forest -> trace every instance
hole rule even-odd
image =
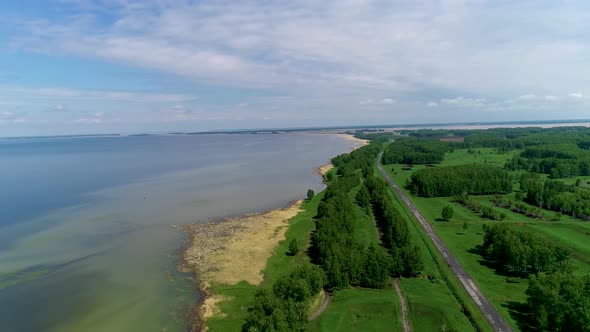
[[[571,264],[570,257],[570,252],[564,248],[556,245],[531,232],[522,231],[518,231],[511,228],[505,223],[498,223],[490,225],[484,225],[484,231],[483,248],[486,258],[495,264],[496,268],[504,273],[512,274],[526,277],[530,274],[538,274],[542,272],[551,272],[567,270]]]
[[[549,210],[555,211],[564,214],[568,214],[576,218],[587,219],[590,215],[590,191],[584,188],[580,188],[555,180],[542,180],[538,174],[530,173],[523,173],[520,179],[520,186],[521,190],[524,194],[524,201],[530,204]]]
[[[482,194],[510,193],[512,190],[512,180],[510,174],[503,169],[492,165],[482,164],[474,165],[460,165],[444,167],[427,168],[419,170],[412,174],[410,181],[408,185],[413,194],[425,197],[432,197],[451,196],[471,194],[477,195]]]
[[[434,140],[428,139],[400,138],[387,146],[383,152],[382,161],[383,164],[394,164],[398,163],[403,164],[436,164],[442,161],[446,152],[450,149],[449,144]]]
[[[380,150],[381,142],[378,140],[369,145],[336,157],[331,161],[337,168],[336,176],[328,177],[327,187],[317,209],[315,220],[315,229],[311,237],[311,244],[307,251],[311,261],[292,274],[281,277],[270,287],[259,289],[253,302],[249,305],[246,323],[242,326],[242,331],[305,331],[310,305],[310,300],[325,288],[334,291],[350,287],[383,288],[390,284],[391,276],[416,276],[423,267],[418,249],[412,246],[405,219],[391,206],[384,182],[373,176],[373,165]],[[381,229],[383,246],[371,244],[367,246],[359,242],[354,235],[356,219],[353,209],[355,204],[349,197],[348,193],[354,188],[360,186],[355,202],[368,214],[376,213],[377,226]]]

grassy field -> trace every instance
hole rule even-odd
[[[409,228],[414,242],[420,249],[424,266],[423,276],[419,278],[401,278],[401,284],[408,301],[410,318],[414,331],[446,331],[450,330],[463,331],[491,331],[490,326],[454,276],[432,243],[413,216],[406,207],[392,191],[390,192],[394,206],[410,221]]]
[[[394,288],[382,289],[384,290],[368,289],[349,289],[338,291],[335,295],[327,310],[317,319],[309,324],[309,331],[379,331],[401,331],[402,327],[401,318],[400,303]]]
[[[449,198],[428,198],[414,197],[406,191],[416,205],[433,226],[439,235],[466,270],[470,273],[484,293],[492,303],[509,321],[516,328],[519,322],[518,304],[526,300],[525,291],[528,285],[527,279],[502,276],[497,274],[483,259],[476,248],[483,243],[483,225],[498,222],[481,218],[461,205],[454,202]],[[497,208],[506,214],[505,221],[514,227],[520,229],[533,231],[558,244],[571,249],[579,273],[590,273],[590,224],[564,216],[557,222],[536,220],[504,209]],[[480,150],[482,154],[471,154],[464,150],[457,150],[447,154],[441,166],[445,166],[478,162],[485,162],[492,163],[502,166],[508,158],[512,157],[516,152],[505,154],[495,153],[495,149],[475,149]],[[403,185],[411,174],[424,166],[415,166],[412,170],[404,171],[400,165],[389,166],[385,168],[398,184]],[[440,221],[442,207],[452,205],[454,209],[454,217],[448,222]],[[490,204],[491,196],[479,196],[474,199]],[[465,222],[468,226],[467,230],[462,230]],[[575,183],[575,178],[569,180]]]

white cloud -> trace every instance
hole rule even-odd
[[[65,106],[62,104],[59,104],[55,105],[53,109],[56,111],[63,111],[65,110]]]
[[[396,100],[389,98],[385,98],[380,101],[383,104],[392,104],[396,102]]]
[[[547,95],[543,98],[547,101],[555,101],[559,99],[557,96],[551,95]]]
[[[518,99],[525,100],[533,100],[539,98],[534,94],[524,94],[526,95],[522,95],[518,97]]]
[[[438,103],[434,102],[429,102],[425,105],[428,107],[438,107]]]
[[[483,2],[442,1],[436,5],[418,2],[327,1],[323,2],[264,2],[256,1],[224,2],[209,0],[194,2],[148,2],[136,0],[120,1],[85,1],[78,19],[56,20],[34,19],[20,25],[25,35],[13,39],[12,46],[44,52],[72,54],[109,60],[202,80],[244,85],[304,87],[312,89],[318,85],[366,87],[404,91],[425,86],[479,94],[507,92],[525,88],[542,88],[553,91],[556,86],[578,86],[590,72],[586,55],[590,47],[585,39],[574,38],[566,27],[585,23],[587,18],[582,10],[574,11],[567,7],[536,6],[519,2],[498,6]],[[115,17],[111,24],[96,18],[103,10]]]
[[[440,99],[440,103],[443,104],[462,107],[478,107],[482,106],[486,103],[486,99],[484,98],[466,98],[459,96],[461,97],[451,98],[444,98]]]
[[[584,95],[581,93],[571,93],[567,95],[570,97],[579,99],[584,98]]]

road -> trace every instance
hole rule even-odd
[[[395,289],[400,300],[402,315],[403,332],[411,332],[411,326],[409,322],[408,315],[408,307],[400,285],[399,279],[395,278],[392,278],[392,284]]]
[[[330,292],[326,290],[324,300],[320,307],[311,315],[309,316],[308,321],[311,321],[315,319],[321,315],[327,308],[331,300],[331,292]]]
[[[431,225],[395,182],[389,176],[383,169],[380,162],[381,158],[381,153],[377,160],[378,169],[387,181],[394,189],[419,222],[422,227],[446,262],[467,292],[481,311],[492,327],[495,331],[504,332],[509,332],[513,330],[506,321],[491,304],[481,291],[467,271],[463,268],[434,230]]]

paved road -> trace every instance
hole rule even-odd
[[[327,291],[325,291],[325,295],[324,300],[321,306],[310,316],[309,315],[308,321],[311,321],[315,319],[323,313],[327,308],[331,300],[331,292]]]
[[[383,169],[380,162],[381,156],[380,154],[377,161],[377,166],[389,184],[395,189],[399,196],[404,202],[414,215],[426,233],[430,238],[455,275],[478,307],[489,322],[495,331],[504,332],[512,331],[511,327],[492,305],[489,301],[483,294],[469,274],[459,263],[436,233],[430,224],[426,219],[409,199],[401,189],[389,176]]]
[[[394,287],[400,300],[402,315],[403,332],[411,332],[411,326],[409,322],[408,315],[408,309],[407,305],[406,300],[402,292],[401,287],[399,281],[400,280],[396,278],[392,278],[392,284]]]

